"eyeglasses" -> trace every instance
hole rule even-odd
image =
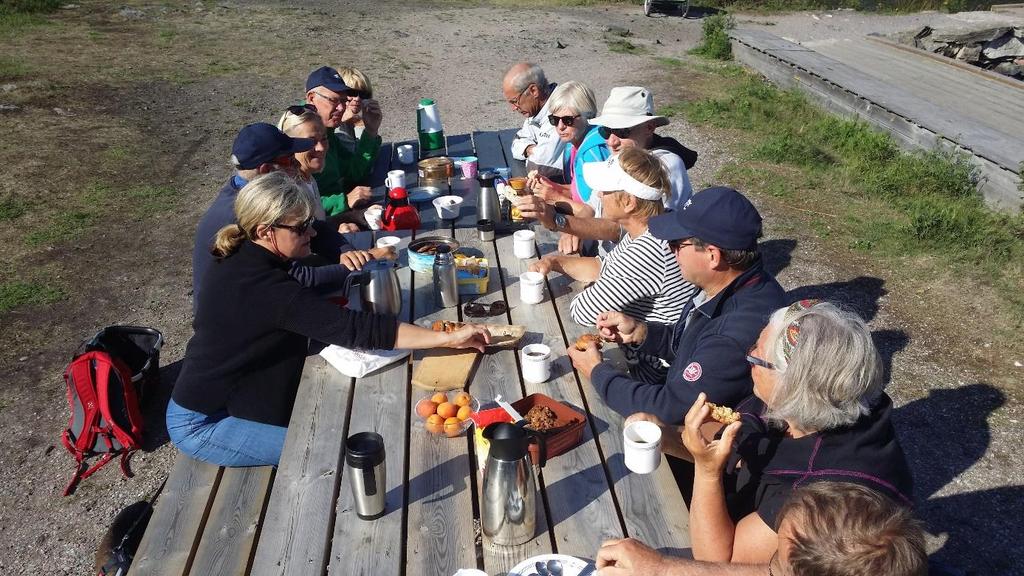
[[[314,217],[311,216],[299,224],[291,225],[277,223],[271,224],[271,228],[280,228],[289,230],[300,236],[305,234],[314,221]]]
[[[553,126],[557,126],[560,121],[563,125],[567,127],[571,127],[574,125],[575,119],[580,117],[580,114],[569,116],[559,116],[552,114],[548,116],[549,123]]]
[[[311,104],[306,104],[302,105],[294,105],[286,107],[286,112],[296,116],[300,116],[305,113],[309,112],[316,113],[317,111],[315,107]]]
[[[602,126],[598,128],[599,135],[603,138],[607,140],[611,135],[615,135],[618,139],[626,139],[630,137],[633,128],[622,128],[616,129]]]
[[[690,241],[687,239],[683,239],[679,240],[673,240],[668,242],[668,246],[673,252],[677,252],[683,248],[689,246],[694,246],[694,242]]]
[[[332,108],[336,108],[344,104],[343,100],[339,98],[335,98],[324,95],[316,91],[312,92],[317,96],[318,96],[331,103]]]
[[[777,367],[772,363],[763,359],[748,354],[746,357],[746,361],[752,366],[759,366],[765,368],[769,370],[777,370]]]
[[[512,107],[517,108],[519,107],[519,103],[521,99],[533,84],[531,83],[526,86],[519,94],[516,98],[508,101],[508,102]]]
[[[344,92],[347,98],[354,98],[367,99],[373,96],[367,91],[361,90],[351,89]]]
[[[474,317],[482,317],[498,315],[507,312],[508,308],[504,301],[499,300],[491,303],[489,305],[476,302],[469,302],[464,307],[464,312],[467,316]]]

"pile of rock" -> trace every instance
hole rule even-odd
[[[922,49],[962,61],[1009,76],[1024,80],[1024,28],[1011,26],[993,27],[989,24],[983,27],[970,27],[935,29],[926,26],[917,31],[901,34],[901,41]]]

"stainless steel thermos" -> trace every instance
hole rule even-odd
[[[437,247],[433,264],[433,289],[435,305],[440,308],[458,307],[459,302],[456,265],[450,246],[441,244]]]
[[[346,473],[351,480],[357,514],[360,519],[369,520],[381,517],[385,511],[385,499],[387,487],[385,470],[385,448],[383,439],[379,434],[372,432],[360,432],[349,437],[346,441]]]
[[[528,449],[532,439],[538,440],[539,448],[539,464],[542,468],[547,457],[543,437],[537,433],[509,423],[495,423],[484,428],[483,435],[489,442],[488,454],[484,467],[481,485],[482,496],[481,519],[483,533],[496,545],[517,545],[527,542],[535,536],[536,526],[536,483]]]

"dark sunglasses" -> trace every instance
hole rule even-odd
[[[304,221],[298,224],[293,225],[289,225],[277,223],[271,224],[272,228],[286,229],[291,231],[300,236],[305,234],[314,221],[314,217],[311,216]]]
[[[613,134],[620,139],[625,139],[629,138],[633,128],[624,128],[616,129],[600,126],[598,129],[599,135],[606,140]]]
[[[559,116],[552,114],[548,116],[549,123],[553,126],[557,126],[559,121],[567,127],[571,127],[574,125],[575,119],[580,117],[580,114],[569,116]]]
[[[307,112],[317,113],[316,107],[311,104],[306,104],[302,105],[294,105],[286,107],[286,112],[296,116],[300,116]]]
[[[507,312],[508,308],[504,301],[499,300],[491,303],[489,305],[476,302],[469,302],[464,307],[464,312],[467,316],[474,317],[482,317],[498,315]]]
[[[358,97],[362,99],[367,99],[372,96],[369,92],[361,90],[350,89],[343,92],[346,96],[351,98]]]

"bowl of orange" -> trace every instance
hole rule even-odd
[[[418,401],[415,408],[417,415],[423,419],[425,429],[432,434],[453,437],[461,436],[468,428],[472,421],[469,417],[479,410],[479,401],[466,392],[461,391],[451,395],[441,392],[437,392]]]

